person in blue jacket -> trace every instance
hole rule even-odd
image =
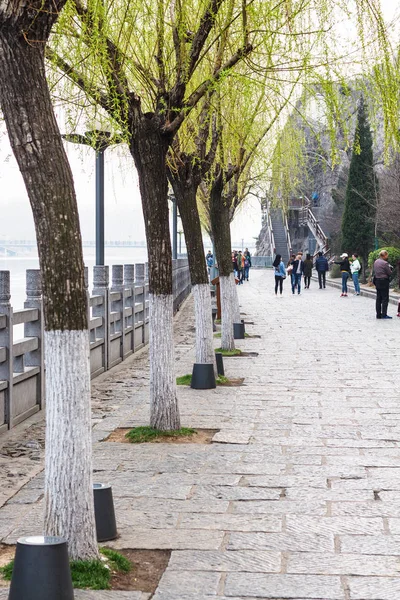
[[[318,253],[318,257],[315,262],[315,267],[318,273],[319,289],[326,288],[326,274],[329,270],[329,265],[328,261],[321,251]]]
[[[292,284],[292,293],[295,294],[295,288],[297,287],[299,295],[301,292],[301,278],[303,274],[304,270],[304,263],[302,259],[302,255],[298,254],[293,264],[293,268],[292,275],[293,273]]]
[[[280,295],[282,295],[283,289],[283,281],[286,277],[286,271],[284,263],[280,254],[277,254],[273,263],[275,279],[275,296],[278,292],[278,286],[280,290]]]

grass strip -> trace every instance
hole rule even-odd
[[[237,349],[231,350],[225,350],[221,348],[217,348],[215,351],[216,353],[220,353],[224,356],[230,357],[231,356],[239,356],[242,354],[242,350],[235,348]]]
[[[197,433],[194,429],[188,428],[181,428],[177,430],[164,431],[152,428],[148,426],[144,426],[140,427],[136,427],[132,429],[127,433],[125,437],[132,443],[139,443],[150,442],[159,439],[175,437],[182,437],[191,436]]]

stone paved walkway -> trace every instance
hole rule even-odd
[[[95,479],[113,484],[120,538],[112,544],[115,548],[171,548],[171,560],[152,600],[204,600],[211,597],[221,600],[285,599],[352,600],[400,600],[400,403],[398,377],[400,320],[376,321],[373,300],[360,297],[340,298],[336,289],[318,290],[315,282],[299,296],[290,294],[287,281],[283,297],[274,297],[272,272],[252,271],[250,282],[239,288],[242,310],[253,324],[246,331],[263,336],[238,342],[240,348],[260,353],[258,357],[224,359],[228,377],[245,376],[245,386],[200,392],[185,388],[178,389],[183,425],[220,429],[219,442],[211,445],[161,444],[133,445],[98,442],[94,448]],[[148,367],[145,353],[93,385],[93,396],[99,412],[93,439],[100,440],[116,427],[148,423]],[[22,534],[32,534],[32,523],[40,522],[43,475],[37,475],[0,509],[0,541],[11,544]],[[191,299],[182,310],[177,331],[176,367],[178,376],[190,372],[193,359],[193,322]],[[77,592],[76,599],[141,599],[148,597],[134,592]]]

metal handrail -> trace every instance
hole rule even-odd
[[[267,200],[267,218],[270,237],[271,256],[273,257],[275,253],[275,243],[272,225],[271,216],[270,203],[268,199]]]
[[[290,259],[291,248],[292,250],[290,234],[287,218],[287,214],[283,210],[283,215],[284,225],[286,233],[286,239],[288,250],[288,255]]]

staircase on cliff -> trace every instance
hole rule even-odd
[[[286,265],[289,259],[289,254],[287,233],[282,209],[270,209],[270,216],[272,228],[275,247],[275,253],[281,255],[283,261]]]

